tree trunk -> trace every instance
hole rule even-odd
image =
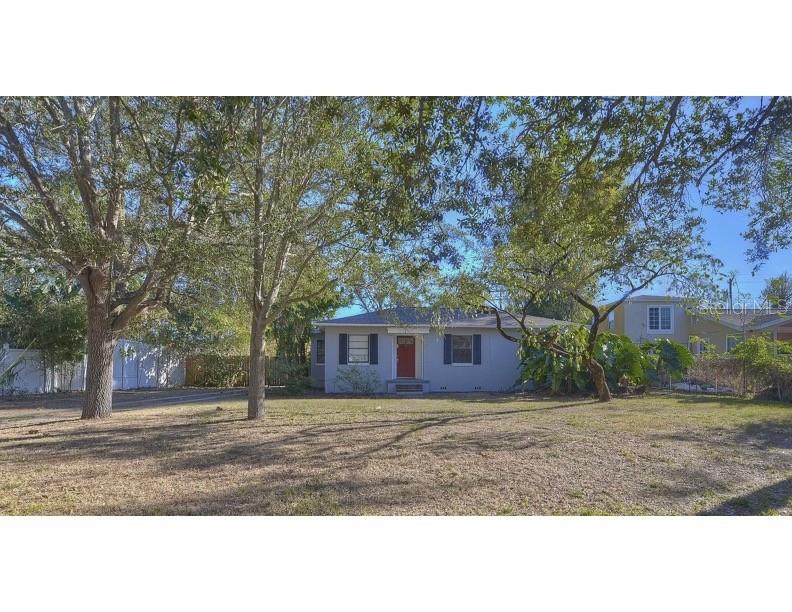
[[[596,388],[598,396],[599,402],[610,402],[612,398],[607,382],[603,366],[594,357],[599,329],[603,319],[599,312],[595,307],[590,307],[594,316],[589,329],[585,360],[586,364]]]
[[[605,376],[604,369],[592,356],[587,359],[587,366],[591,375],[597,391],[599,402],[610,402],[612,398]]]
[[[251,330],[248,395],[248,419],[253,420],[263,417],[265,412],[265,348],[264,327],[255,314],[252,318]]]
[[[81,419],[107,418],[112,412],[113,372],[113,355],[117,340],[116,335],[112,329],[112,321],[108,313],[109,293],[109,276],[102,269],[92,268],[80,275],[80,280],[85,292],[88,305],[87,320],[87,364],[85,378],[85,401]]]

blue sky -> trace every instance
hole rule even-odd
[[[746,252],[752,245],[740,235],[748,225],[748,213],[743,211],[721,213],[709,208],[703,208],[702,213],[706,221],[704,237],[710,244],[709,250],[711,254],[723,261],[723,273],[736,272],[737,285],[734,292],[735,298],[738,293],[749,294],[753,297],[758,297],[768,278],[778,275],[786,271],[792,273],[792,250],[788,249],[775,253],[754,273],[755,264],[747,261]],[[336,316],[346,316],[359,313],[363,310],[355,305],[338,310]],[[640,293],[665,293],[664,284],[659,284]],[[605,299],[611,299],[617,296],[605,294]]]
[[[722,272],[726,274],[736,271],[736,285],[734,296],[745,294],[757,299],[768,278],[787,272],[792,272],[792,250],[788,249],[773,254],[755,270],[756,264],[747,260],[746,253],[752,245],[740,235],[748,228],[749,214],[744,211],[721,213],[709,207],[700,207],[702,215],[705,219],[704,238],[710,245],[709,252],[723,262]],[[660,282],[640,293],[648,293],[665,294],[666,283]],[[359,307],[353,306],[339,310],[336,316],[345,316],[362,312]],[[761,98],[746,98],[743,103],[747,107],[758,106]],[[602,297],[606,301],[620,296],[606,292]],[[452,222],[458,219],[458,215],[448,215],[445,221]],[[470,253],[466,253],[466,259],[473,259]],[[692,198],[697,199],[697,193],[690,193]]]

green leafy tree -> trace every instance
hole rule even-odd
[[[85,308],[79,293],[79,286],[62,275],[17,265],[10,268],[3,276],[0,310],[0,344],[6,343],[11,346],[39,351],[45,370],[67,363],[82,361],[85,349],[86,325]]]
[[[5,256],[38,259],[60,267],[69,277],[78,280],[85,297],[87,322],[87,355],[86,394],[82,418],[109,417],[112,409],[113,352],[120,335],[135,317],[167,303],[175,280],[193,263],[207,258],[207,245],[211,246],[210,225],[226,182],[217,165],[217,153],[223,149],[222,130],[215,130],[215,107],[202,100],[175,98],[40,97],[42,98],[0,98],[0,246]]]
[[[698,106],[703,128],[699,135],[710,139],[712,154],[707,164],[698,171],[695,184],[702,192],[704,202],[720,210],[742,210],[748,212],[749,224],[743,234],[753,245],[747,254],[749,259],[759,265],[773,253],[792,246],[792,97],[773,96],[752,101],[737,97],[702,100]]]
[[[258,98],[225,101],[232,132],[228,157],[233,186],[229,211],[241,246],[228,254],[247,262],[251,289],[250,360],[248,418],[261,418],[265,409],[264,360],[266,332],[290,306],[309,303],[350,279],[361,254],[412,241],[416,257],[432,258],[445,256],[443,230],[419,231],[440,222],[437,186],[441,176],[446,178],[453,163],[439,162],[457,154],[464,139],[458,139],[456,125],[475,121],[475,108],[456,99]]]
[[[533,381],[543,388],[548,388],[554,392],[565,392],[584,391],[593,387],[594,383],[586,363],[588,335],[585,326],[555,326],[536,333],[524,335],[520,348],[523,382]],[[614,387],[626,379],[637,385],[646,382],[647,358],[627,336],[605,333],[598,336],[595,352],[598,362],[602,364],[608,383]]]
[[[481,165],[488,187],[489,237],[491,254],[487,276],[495,285],[506,288],[517,305],[564,294],[585,309],[590,316],[584,362],[589,370],[601,401],[609,401],[610,392],[602,365],[596,357],[597,338],[610,313],[632,295],[662,279],[688,294],[714,288],[713,278],[719,263],[707,254],[701,235],[702,219],[687,197],[687,188],[709,160],[713,144],[699,136],[703,120],[698,116],[700,101],[685,102],[679,98],[544,98],[506,100],[501,123],[509,127],[502,133],[500,146],[482,158]],[[619,296],[605,307],[599,306],[595,298],[606,290]],[[507,315],[521,320],[523,314],[507,310]],[[505,337],[519,339],[502,331]],[[533,333],[528,327],[522,333]]]
[[[774,308],[785,309],[792,308],[792,277],[789,273],[785,272],[780,275],[766,280],[765,286],[761,293],[761,298],[769,307]]]
[[[308,360],[307,348],[310,343],[310,337],[313,321],[331,316],[342,305],[342,299],[340,293],[331,293],[326,296],[312,301],[295,304],[282,311],[270,329],[268,335],[274,341],[276,348],[276,356],[284,358],[289,364],[307,364]]]
[[[670,384],[672,378],[680,378],[694,362],[694,357],[687,347],[669,338],[661,338],[656,340],[642,343],[640,347],[647,359],[647,374],[655,381]]]

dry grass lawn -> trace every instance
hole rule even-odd
[[[40,408],[27,404],[0,403],[0,514],[512,514],[792,514],[792,406],[786,405],[683,395],[620,399],[607,406],[583,399],[549,399],[490,395],[422,398],[277,398],[270,401],[268,416],[259,422],[247,422],[242,399],[166,406],[120,412],[105,422],[81,422],[73,408]]]

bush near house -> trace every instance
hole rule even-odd
[[[534,338],[521,346],[523,382],[532,381],[541,389],[548,389],[554,393],[571,393],[594,390],[594,384],[582,358],[583,350],[586,341],[585,332],[582,328],[549,328],[547,338]],[[605,371],[605,377],[612,391],[646,385],[658,371],[665,372],[674,369],[680,361],[686,364],[689,353],[682,345],[660,349],[654,346],[639,347],[626,336],[606,332],[599,335],[594,355]],[[543,343],[551,341],[565,352],[567,356],[543,348]],[[670,355],[677,355],[678,348],[683,349],[675,361]]]
[[[186,363],[186,385],[204,387],[244,387],[248,385],[248,377],[249,357],[245,355],[223,355],[204,354],[188,356]],[[270,386],[281,386],[288,385],[290,376],[297,376],[302,370],[298,368],[293,368],[285,360],[272,356],[266,356],[265,368],[266,384]]]
[[[792,343],[772,340],[760,336],[747,339],[727,354],[708,353],[701,356],[690,369],[689,374],[692,382],[721,389],[728,388],[738,393],[764,397],[781,401],[792,402]]]
[[[381,387],[381,381],[379,375],[374,371],[367,368],[361,368],[357,366],[350,366],[340,370],[335,378],[335,383],[340,390],[350,393],[369,395],[376,393]]]
[[[651,382],[663,386],[670,385],[671,381],[681,379],[693,364],[695,360],[689,349],[680,343],[668,338],[661,338],[656,340],[643,342],[640,347],[641,352],[646,356],[646,370],[647,376]]]

